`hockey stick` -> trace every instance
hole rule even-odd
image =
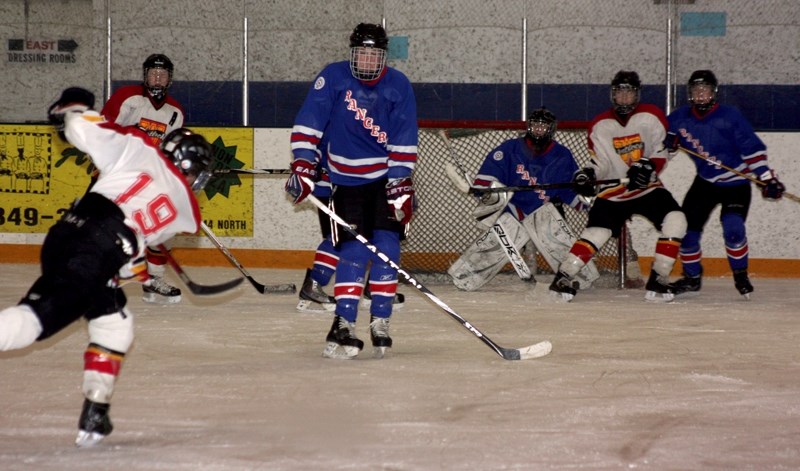
[[[552,349],[552,344],[546,340],[530,346],[519,349],[512,349],[500,347],[474,326],[458,314],[411,275],[394,262],[386,255],[381,252],[363,236],[359,233],[332,210],[311,194],[306,198],[365,246],[383,261],[388,264],[408,281],[412,285],[421,292],[469,331],[491,348],[499,355],[506,360],[520,360],[537,358],[549,354]]]
[[[223,283],[215,285],[203,285],[196,283],[190,279],[188,275],[173,257],[168,249],[162,244],[157,247],[166,258],[169,264],[183,282],[194,295],[202,296],[222,294],[235,288],[243,282],[244,278],[239,278]]]
[[[513,191],[531,191],[553,189],[560,189],[571,188],[574,186],[572,182],[557,182],[559,183],[538,184],[532,185],[514,186],[490,188],[484,188],[470,187],[468,191],[472,194],[479,195],[487,193],[499,193]],[[622,178],[620,179],[616,179],[598,180],[593,183],[596,185],[620,185],[629,183],[627,178]]]
[[[524,281],[535,281],[527,264],[523,259],[514,245],[508,238],[503,227],[498,223],[494,223],[491,229],[495,238],[504,250],[503,251],[517,274]],[[450,179],[458,189],[465,193],[470,189],[471,181],[466,170],[462,164],[445,130],[440,130],[439,134],[449,151],[456,168],[445,166],[446,173]]]
[[[291,169],[250,169],[222,168],[220,169],[215,169],[213,174],[241,174],[264,175],[289,175],[292,173]]]
[[[746,174],[715,160],[709,158],[699,153],[681,146],[677,148],[688,154],[695,157],[708,162],[718,167],[726,170],[736,175],[747,179],[760,186],[766,186],[766,183],[750,175]],[[795,202],[800,202],[800,197],[791,193],[784,191],[783,196]]]
[[[241,264],[217,237],[205,223],[201,223],[201,228],[204,233],[228,260],[233,266],[239,270],[255,289],[262,294],[273,293],[296,293],[296,286],[293,284],[285,284],[265,285],[258,282],[252,276]]]

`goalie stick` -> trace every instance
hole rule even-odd
[[[503,227],[496,222],[491,229],[495,238],[502,247],[504,252],[516,273],[524,281],[535,281],[529,267],[522,257],[517,249],[508,238]],[[450,179],[459,190],[466,193],[470,189],[471,181],[456,152],[445,130],[440,130],[439,134],[450,152],[451,158],[457,169],[446,165],[445,169],[447,174]]]
[[[332,210],[311,194],[306,199],[311,202],[354,237],[375,255],[388,264],[409,282],[413,286],[425,295],[450,316],[492,349],[505,360],[520,360],[538,358],[549,354],[552,349],[552,344],[546,340],[530,346],[518,349],[503,348],[487,337],[478,329],[457,313],[417,280],[409,273],[394,262],[386,255],[379,251],[376,246],[372,244]]]
[[[766,183],[753,177],[750,175],[746,174],[715,160],[710,159],[699,153],[681,146],[677,147],[687,154],[708,162],[741,177],[745,178],[760,186],[766,186]],[[791,193],[784,191],[783,196],[795,202],[800,202],[800,197]]]
[[[231,290],[239,286],[244,279],[239,278],[223,283],[215,285],[204,285],[196,283],[193,281],[174,258],[166,247],[162,244],[157,247],[166,258],[168,263],[176,273],[182,281],[194,295],[203,296],[222,294]]]
[[[265,285],[258,282],[252,276],[241,264],[228,249],[216,236],[205,223],[201,223],[201,229],[205,234],[227,259],[250,283],[254,288],[262,294],[273,293],[296,293],[296,286],[293,284],[285,284]]]
[[[265,175],[289,175],[292,173],[291,169],[263,169],[233,168],[223,168],[219,169],[215,169],[213,174],[242,174]]]

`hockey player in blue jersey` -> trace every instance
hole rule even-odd
[[[477,290],[494,277],[509,260],[500,239],[492,236],[497,224],[515,249],[520,250],[529,240],[553,270],[557,269],[577,237],[562,216],[560,205],[565,204],[579,210],[586,209],[586,202],[571,188],[562,188],[502,193],[485,193],[480,199],[474,213],[478,227],[484,232],[448,270],[456,287],[468,291]],[[554,140],[557,124],[556,116],[544,107],[531,113],[527,120],[527,131],[525,135],[507,140],[487,154],[472,184],[473,188],[488,188],[525,186],[551,183],[570,182],[578,167],[571,150]],[[588,288],[599,276],[594,263],[588,263],[576,277],[576,284],[581,288]]]
[[[400,254],[400,244],[415,207],[414,189],[412,175],[417,157],[418,129],[415,97],[410,82],[404,74],[385,65],[389,39],[381,25],[360,23],[350,35],[350,60],[327,65],[316,78],[295,120],[291,138],[293,156],[292,173],[285,186],[295,204],[302,202],[314,187],[308,183],[317,179],[319,159],[323,152],[327,155],[327,169],[332,187],[331,203],[337,214],[353,226],[383,253],[398,263]],[[334,233],[334,242],[339,251],[339,261],[336,270],[334,292],[336,306],[333,324],[327,336],[323,357],[353,359],[364,345],[355,332],[359,301],[365,288],[367,268],[371,263],[368,282],[372,296],[370,334],[376,355],[381,356],[393,345],[388,329],[397,285],[397,273],[348,233]],[[324,152],[318,148],[324,135],[326,142]]]
[[[704,227],[714,207],[721,205],[720,219],[727,258],[733,274],[735,289],[747,299],[754,289],[748,277],[748,246],[745,224],[751,202],[751,186],[749,180],[713,163],[718,162],[741,173],[750,174],[764,184],[761,188],[763,197],[772,200],[781,199],[785,188],[768,164],[766,146],[754,132],[751,125],[735,107],[717,103],[718,81],[711,70],[697,70],[692,73],[688,82],[688,104],[677,109],[668,116],[669,132],[664,144],[672,154],[682,148],[703,155],[709,160],[691,156],[697,170],[697,174],[683,201],[682,207],[687,217],[688,229],[680,248],[683,277],[673,283],[677,294],[699,291],[701,287],[702,267],[701,239]]]

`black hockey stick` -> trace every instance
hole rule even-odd
[[[481,188],[471,187],[469,190],[470,194],[479,195],[487,193],[500,193],[512,191],[531,191],[553,189],[562,189],[575,187],[572,182],[557,182],[559,183],[537,184],[533,185],[513,186],[490,188]],[[596,185],[614,185],[627,184],[628,180],[627,178],[622,178],[620,179],[616,179],[598,180],[593,183]]]
[[[202,285],[194,282],[190,278],[174,258],[168,249],[163,244],[157,247],[166,258],[169,264],[183,282],[194,295],[203,296],[222,294],[235,288],[241,284],[244,278],[239,278],[223,283],[215,285]]]
[[[234,267],[238,269],[257,291],[263,294],[272,293],[296,293],[296,286],[293,284],[285,284],[265,285],[257,282],[217,237],[205,223],[201,223],[201,228],[204,233],[221,252]]]
[[[264,175],[289,175],[292,173],[291,169],[254,169],[238,168],[240,169],[232,168],[221,168],[213,170],[215,174],[241,174]]]
[[[499,355],[506,360],[520,360],[538,358],[549,354],[552,349],[552,344],[546,340],[530,346],[519,349],[512,349],[500,347],[436,296],[410,274],[394,262],[386,255],[381,252],[363,236],[359,233],[332,210],[312,195],[306,198],[353,236],[373,253],[403,276],[408,282],[421,292],[469,331],[491,348]]]

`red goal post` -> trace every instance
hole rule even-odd
[[[416,273],[444,274],[450,266],[472,242],[483,234],[476,227],[472,214],[476,201],[474,197],[460,191],[448,178],[445,167],[448,163],[453,164],[451,152],[440,133],[445,132],[464,170],[473,178],[487,154],[505,140],[523,135],[527,124],[523,121],[443,121],[421,120],[419,124],[419,136],[418,159],[414,177],[419,207],[410,226],[408,237],[403,243],[401,262],[403,267]],[[572,151],[579,167],[586,165],[590,159],[587,144],[587,122],[559,121],[555,139]],[[600,251],[595,260],[601,273],[613,274],[621,280],[624,267],[616,239],[611,239]],[[586,225],[586,213],[580,213],[566,207],[567,221],[578,234]],[[540,259],[537,264],[539,273],[552,273],[546,263]],[[628,258],[635,257],[633,249],[621,250],[628,253]],[[511,270],[510,264],[506,269]]]

